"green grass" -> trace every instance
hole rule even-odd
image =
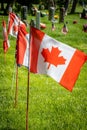
[[[61,86],[59,84],[49,77],[45,75],[38,75],[30,73],[30,85],[29,106],[29,130],[87,130],[87,79],[86,75],[87,71],[87,63],[85,63],[85,64],[82,68],[81,72],[73,90],[72,93],[71,93]],[[12,37],[9,36],[10,40],[11,47],[10,48],[6,55],[6,64],[4,61],[4,57],[2,45],[3,40],[2,35],[2,26],[0,26],[0,79],[0,130],[25,130],[26,118],[26,101],[27,79],[27,69],[24,67],[19,68],[18,83],[18,101],[17,108],[14,108],[15,86],[16,86],[15,79],[15,49],[16,39]],[[57,40],[83,51],[87,54],[87,33],[82,32],[83,26],[83,24],[87,23],[87,21],[83,19],[80,19],[78,14],[74,14],[76,15],[67,15],[65,18],[65,22],[68,21],[67,28],[68,26],[69,31],[67,35],[62,35],[61,30],[63,23],[60,24],[58,23],[55,24],[56,28],[56,30],[52,32],[51,29],[51,24],[47,19],[49,18],[45,17],[41,18],[41,22],[42,22],[46,23],[47,27],[44,31],[44,32]],[[77,20],[78,22],[77,24],[73,24],[73,20]],[[2,16],[0,16],[0,25],[2,24]],[[28,15],[28,17],[29,22],[32,17]],[[6,21],[7,20],[7,16],[5,16]]]

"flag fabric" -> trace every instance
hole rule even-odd
[[[8,22],[8,34],[9,34],[17,38],[18,31],[18,27],[19,23],[23,25],[26,30],[26,27],[24,23],[17,17],[15,13],[9,13]]]
[[[22,65],[27,66],[25,67],[29,67],[29,35],[25,29],[22,25],[21,23],[18,29],[17,41],[16,48],[16,61],[17,65],[21,66]]]
[[[30,36],[30,67],[30,71],[34,73],[45,74],[49,75],[51,77],[61,85],[70,91],[72,91],[73,88],[79,75],[81,69],[83,65],[87,59],[86,59],[87,57],[85,53],[78,50],[69,46],[54,39],[39,30],[35,28],[31,27]]]
[[[3,48],[5,54],[10,46],[7,33],[6,25],[6,21],[4,20],[2,21],[3,31]]]

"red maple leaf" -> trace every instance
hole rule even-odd
[[[49,49],[43,49],[41,53],[45,60],[44,62],[49,62],[48,68],[48,70],[51,64],[55,65],[57,68],[57,65],[60,65],[65,64],[66,59],[63,58],[63,56],[59,56],[59,54],[62,52],[56,47],[57,48],[52,47],[52,49],[50,53]]]
[[[16,25],[13,26],[13,31],[16,32],[18,31],[18,26]]]

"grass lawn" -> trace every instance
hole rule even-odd
[[[72,92],[70,92],[49,77],[45,75],[38,75],[30,73],[30,85],[29,106],[29,130],[87,130],[87,79],[86,75],[87,71],[87,62],[82,68],[82,69],[78,79]],[[4,57],[2,45],[3,41],[2,32],[2,16],[0,16],[0,130],[25,130],[26,118],[26,99],[27,91],[26,93],[27,87],[27,69],[24,67],[19,68],[18,81],[18,99],[17,108],[14,108],[15,86],[16,86],[15,77],[15,51],[16,39],[13,37],[9,36],[10,42],[11,47],[10,48],[6,55],[6,64],[4,61]],[[60,41],[73,47],[85,52],[87,55],[87,33],[83,32],[83,24],[87,24],[87,20],[83,19],[80,19],[79,14],[76,14],[72,15],[67,15],[65,18],[65,22],[68,22],[67,26],[69,31],[67,35],[62,34],[61,31],[62,26],[63,28],[63,23],[60,24],[58,23],[55,24],[56,28],[55,32],[51,30],[51,22],[49,21],[48,20],[47,16],[41,18],[41,22],[45,23],[47,27],[43,31],[55,39]],[[28,21],[29,23],[32,17],[33,16],[28,16]],[[73,24],[73,20],[77,20],[77,24]],[[5,17],[4,17],[7,22],[8,18],[6,15]]]

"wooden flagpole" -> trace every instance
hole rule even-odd
[[[16,84],[15,97],[15,107],[16,109],[18,98],[18,66],[16,64]]]
[[[6,53],[4,53],[4,62],[6,65]]]
[[[18,98],[18,65],[16,63],[16,84],[15,97],[15,105],[14,103],[16,109],[17,106]],[[20,22],[19,20],[18,28],[19,30]]]
[[[30,92],[30,86],[29,85],[30,85],[30,68],[29,65],[28,65],[28,82],[27,81],[26,130],[29,130],[29,92]],[[30,61],[30,38],[31,38],[31,31],[30,31],[30,34],[29,34],[29,56],[28,56],[28,64],[29,64],[29,61]],[[31,26],[31,25],[30,25]],[[31,29],[30,30],[31,30]]]
[[[29,83],[30,79],[29,76],[30,78],[30,73],[28,69],[28,77],[27,90],[27,100],[26,113],[26,130],[30,129],[29,128]]]
[[[4,63],[6,63],[6,55],[4,51]],[[4,16],[2,17],[2,19],[4,21]],[[5,32],[3,31],[3,33]],[[5,35],[3,34],[3,35]],[[3,36],[4,37],[4,36]],[[4,41],[3,41],[4,42]]]

